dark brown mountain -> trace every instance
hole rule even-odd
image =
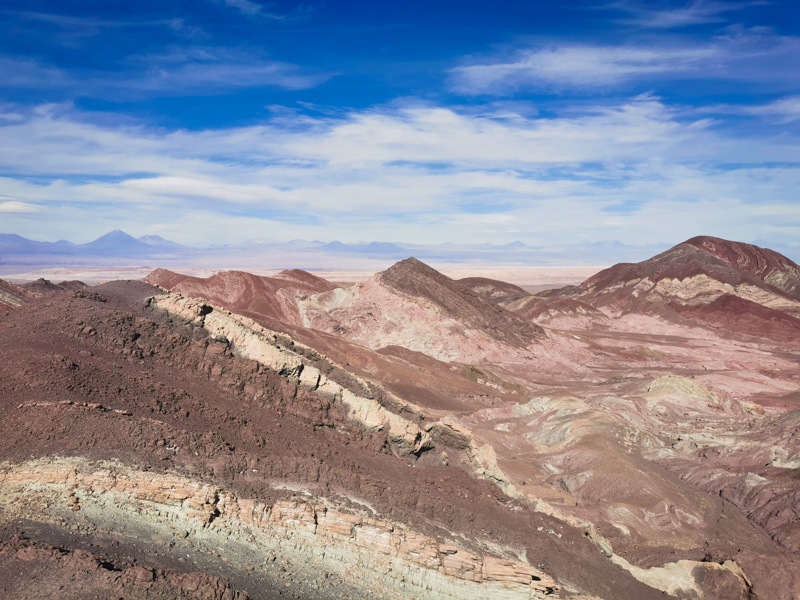
[[[531,294],[520,287],[503,281],[480,277],[470,277],[457,280],[458,283],[472,290],[485,299],[500,305],[504,305],[518,299],[530,296]]]
[[[23,284],[22,286],[29,291],[37,293],[47,293],[60,290],[80,290],[88,287],[85,283],[76,280],[66,281],[56,284],[53,283],[49,280],[42,278],[37,279],[37,280]]]

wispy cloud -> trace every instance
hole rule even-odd
[[[260,3],[252,0],[214,0],[215,2],[220,3],[237,10],[244,15],[251,17],[256,17],[281,20],[288,17],[285,15],[276,13],[266,9],[266,5]]]
[[[687,74],[718,53],[714,47],[692,47],[688,48],[565,46],[558,46],[518,51],[509,61],[463,66],[451,70],[456,91],[468,93],[502,93],[526,86],[551,88],[611,86],[641,76],[673,75]]]
[[[334,74],[308,72],[296,65],[263,57],[259,53],[223,47],[199,46],[176,47],[164,54],[139,56],[128,60],[129,68],[125,71],[106,72],[96,71],[71,71],[33,59],[0,56],[0,87],[59,90],[85,96],[118,99],[132,99],[153,96],[181,96],[219,94],[251,87],[272,86],[292,90],[306,89],[317,86],[331,78]]]
[[[262,13],[263,7],[257,3],[250,0],[224,0],[224,3],[228,6],[235,8],[241,11],[243,14],[254,15]]]
[[[788,123],[793,121],[800,120],[800,96],[793,96],[776,100],[768,104],[757,106],[744,107],[743,112],[750,114],[773,118],[782,123]]]
[[[228,48],[212,47],[188,47],[174,49],[165,55],[140,57],[137,61],[145,66],[144,70],[123,82],[124,87],[145,92],[158,92],[173,95],[187,95],[195,93],[212,93],[249,87],[272,86],[295,90],[314,87],[329,79],[331,74],[305,72],[296,65],[263,57],[260,53]]]
[[[610,3],[605,8],[615,9],[629,13],[630,17],[622,22],[643,27],[659,29],[669,29],[711,23],[718,23],[726,20],[723,14],[745,8],[748,3],[707,0],[694,0],[685,5],[677,8],[660,9],[653,8],[652,4],[646,5],[636,2],[623,1]]]
[[[14,200],[4,196],[0,196],[0,213],[28,213],[35,212],[39,209],[34,205]]]
[[[450,71],[452,88],[459,93],[504,95],[522,89],[553,90],[609,88],[634,81],[654,81],[670,79],[714,79],[745,82],[769,83],[770,87],[794,86],[800,83],[800,74],[794,65],[800,48],[800,38],[777,35],[769,29],[729,27],[722,34],[702,43],[664,36],[649,42],[618,46],[598,45],[551,45],[517,50],[511,57],[489,58],[475,64],[459,66]]]
[[[71,40],[73,43],[84,38],[90,38],[108,32],[117,32],[121,30],[166,28],[175,32],[185,38],[202,38],[207,36],[199,26],[188,24],[185,19],[178,17],[162,19],[141,19],[123,18],[109,19],[42,12],[10,10],[5,10],[0,13],[19,22],[36,22],[54,26],[61,32],[60,41]]]
[[[66,71],[51,65],[44,64],[34,59],[9,56],[0,56],[0,87],[15,87],[39,89],[56,88],[62,88],[73,84],[74,78]]]

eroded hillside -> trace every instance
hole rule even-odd
[[[116,282],[87,290],[41,289],[0,318],[4,359],[0,367],[0,397],[6,417],[0,438],[1,564],[10,568],[28,560],[34,577],[0,578],[6,597],[23,597],[23,589],[47,589],[68,572],[93,573],[92,586],[137,598],[177,597],[194,584],[211,598],[333,597],[504,598],[792,598],[800,594],[800,422],[797,265],[771,251],[711,238],[695,238],[641,264],[614,266],[580,285],[535,296],[504,282],[481,279],[455,281],[411,258],[363,283],[344,289],[298,270],[270,279],[233,271],[202,280],[160,270],[143,282]]]

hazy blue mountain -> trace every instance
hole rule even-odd
[[[136,239],[151,247],[162,249],[175,249],[184,248],[185,246],[166,239],[158,235],[143,235]]]

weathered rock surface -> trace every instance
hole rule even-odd
[[[228,581],[202,573],[178,573],[128,564],[113,564],[84,550],[66,550],[15,536],[0,542],[0,593],[5,600],[30,600],[42,598],[57,598],[61,600],[76,600],[118,598],[130,600],[174,600],[178,599],[225,600],[247,600],[248,594],[233,589]]]
[[[291,379],[314,391],[318,391],[345,405],[349,416],[373,432],[385,431],[389,439],[405,454],[417,454],[430,448],[432,443],[416,423],[388,410],[372,397],[366,397],[330,379],[314,366],[299,351],[332,365],[328,360],[311,349],[292,342],[290,347],[281,345],[279,334],[261,326],[251,319],[233,314],[213,307],[201,300],[185,298],[179,294],[154,296],[150,301],[151,305],[185,319],[209,332],[214,339],[223,340],[232,345],[237,353],[267,367],[272,371]],[[400,412],[421,415],[418,408],[396,397],[392,397],[392,403]],[[367,383],[354,377],[353,381],[362,391],[371,392]]]
[[[637,311],[663,315],[670,304],[693,307],[708,305],[724,295],[734,296],[794,316],[800,316],[800,267],[789,259],[773,251],[746,244],[708,237],[697,237],[678,245],[657,256],[640,263],[616,265],[599,273],[582,283],[578,289],[573,287],[549,293],[550,296],[573,297],[616,314]]]
[[[433,451],[399,458],[385,430],[372,431],[349,416],[344,402],[240,355],[230,340],[214,339],[203,326],[147,304],[158,289],[136,282],[107,283],[88,293],[54,294],[29,302],[24,314],[14,310],[0,322],[4,361],[0,362],[0,453],[12,465],[27,463],[31,457],[84,456],[88,461],[116,461],[139,473],[174,474],[268,506],[294,498],[314,505],[315,498],[328,498],[326,509],[389,523],[471,554],[523,562],[553,578],[561,589],[590,590],[599,596],[630,599],[662,598],[662,595],[609,562],[580,530],[505,497],[492,482],[476,479],[464,450],[439,441]],[[203,536],[213,528],[202,526],[189,547],[180,545],[181,530],[149,530],[160,510],[144,503],[131,512],[129,503],[91,505],[106,495],[50,503],[50,514],[65,520],[37,521],[37,527],[23,518],[49,510],[16,500],[33,494],[13,495],[2,506],[21,506],[6,527],[32,539],[71,550],[89,542],[94,554],[117,565],[134,557],[138,564],[175,573],[202,572],[228,580],[255,599],[276,597],[286,583],[298,598],[373,598],[383,591],[374,577],[359,579],[305,574],[303,559],[288,560],[292,544],[267,549],[267,563],[280,566],[265,571],[263,552],[227,542],[228,529],[205,542]],[[192,519],[217,527],[231,520],[215,514],[213,499],[195,504]],[[516,568],[504,563],[481,566],[483,575],[501,580]],[[322,359],[310,359],[299,345],[294,348],[303,360],[309,359],[328,377],[339,377]],[[110,532],[125,524],[140,530],[139,536],[116,538]],[[436,597],[436,586],[428,578],[420,597]],[[322,564],[334,557],[317,547]],[[420,417],[406,409],[399,414],[412,421]],[[472,597],[467,579],[462,597]],[[270,563],[269,552],[274,551],[279,560]],[[546,533],[559,529],[561,538]]]
[[[279,546],[286,552],[291,547],[298,559],[319,562],[317,567],[335,571],[343,577],[352,570],[367,570],[389,591],[392,587],[404,595],[416,595],[433,588],[439,598],[489,596],[496,598],[541,598],[558,592],[558,585],[541,571],[517,559],[472,553],[459,546],[439,543],[433,538],[408,530],[403,526],[371,517],[342,512],[329,507],[324,497],[310,500],[297,497],[268,504],[260,500],[243,498],[213,486],[174,475],[132,471],[117,463],[103,463],[93,467],[81,460],[52,459],[15,466],[5,465],[0,469],[0,493],[7,498],[22,495],[33,498],[23,506],[8,503],[5,518],[54,519],[59,511],[47,512],[50,505],[68,506],[71,502],[102,529],[104,524],[117,522],[117,533],[125,533],[129,513],[139,513],[152,529],[173,529],[175,539],[183,539],[178,530],[200,537],[214,534],[258,547]],[[324,548],[331,559],[320,562],[319,550]],[[38,515],[32,504],[46,506]]]
[[[363,284],[318,294],[300,302],[304,326],[330,333],[375,350],[394,345],[423,353],[440,360],[470,362],[511,360],[528,354],[528,348],[546,337],[541,328],[486,299],[471,289],[439,273],[418,260],[411,258],[400,262]]]
[[[796,265],[759,248],[700,237],[639,265],[621,265],[573,288],[532,296],[493,280],[454,282],[415,260],[406,260],[362,285],[342,290],[297,271],[266,280],[235,272],[198,281],[163,272],[153,275],[166,287],[192,286],[194,298],[131,282],[36,297],[0,318],[0,410],[0,452],[9,475],[0,532],[16,533],[71,552],[90,539],[95,555],[124,569],[139,565],[153,573],[204,573],[261,599],[283,588],[304,599],[388,595],[457,598],[549,593],[578,598],[784,599],[800,596],[800,438],[798,434],[800,355],[795,328]],[[47,484],[49,468],[66,464],[72,473]]]

